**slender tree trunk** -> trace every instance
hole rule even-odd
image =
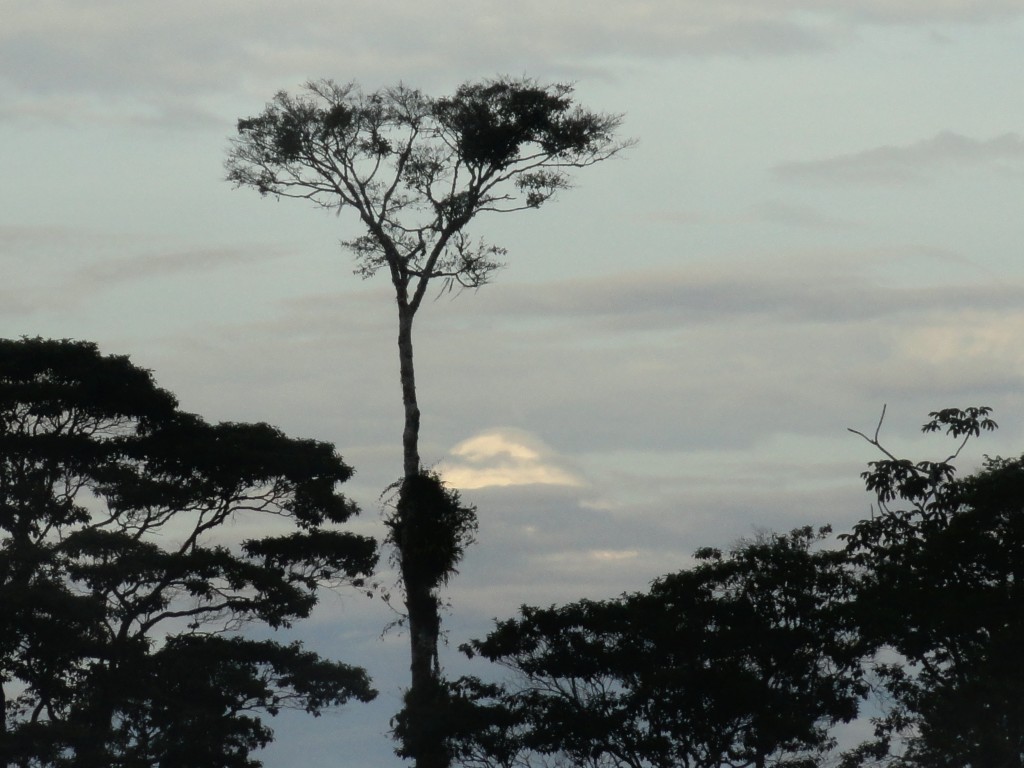
[[[420,460],[418,448],[420,421],[420,413],[417,401],[414,365],[412,336],[413,312],[405,301],[399,298],[399,330],[398,339],[401,387],[404,410],[403,449],[403,470],[404,480],[418,476],[420,469]]]
[[[410,687],[406,697],[405,715],[408,723],[408,736],[404,745],[416,768],[447,768],[450,764],[436,719],[440,705],[440,669],[438,661],[438,642],[440,621],[438,599],[434,591],[436,585],[425,581],[414,570],[406,568],[407,534],[421,528],[416,520],[433,513],[422,506],[415,490],[420,474],[420,460],[418,446],[420,415],[416,394],[412,333],[414,313],[400,291],[398,300],[399,318],[398,340],[402,396],[405,416],[403,434],[403,480],[400,493],[406,517],[405,535],[395,542],[399,550],[410,641]]]

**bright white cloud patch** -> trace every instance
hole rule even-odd
[[[439,468],[442,475],[450,485],[463,489],[532,485],[556,485],[577,487],[582,485],[580,478],[562,466],[559,457],[539,439],[524,431],[511,429],[494,429],[483,432],[460,443],[451,450],[452,459],[443,462]]]
[[[634,549],[627,550],[591,550],[588,554],[591,559],[599,561],[609,561],[632,560],[639,556],[639,551]]]

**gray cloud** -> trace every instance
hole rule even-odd
[[[268,249],[264,246],[258,249],[236,248],[213,248],[165,253],[147,254],[106,259],[86,265],[71,277],[77,286],[83,283],[99,288],[120,282],[158,278],[179,274],[197,274],[229,267],[236,267],[270,260],[286,255],[282,249]]]
[[[767,4],[750,0],[701,1],[652,0],[604,6],[599,13],[580,0],[556,4],[532,0],[512,6],[471,2],[414,3],[409,0],[383,4],[362,0],[335,5],[309,0],[286,4],[262,0],[225,0],[214,4],[191,0],[170,4],[108,0],[88,3],[63,0],[45,4],[22,4],[7,10],[0,36],[0,66],[8,97],[0,116],[81,117],[108,115],[186,124],[211,119],[207,96],[250,91],[265,98],[269,88],[293,85],[312,76],[356,77],[369,83],[388,82],[417,73],[426,87],[501,71],[541,71],[553,77],[611,76],[600,59],[612,56],[670,57],[694,55],[760,56],[809,52],[831,48],[849,39],[849,29],[862,24],[893,23],[921,25],[989,22],[1021,15],[1020,4],[1009,0],[950,0],[941,3],[906,0],[828,4],[813,0]],[[69,94],[97,96],[95,105]]]
[[[671,271],[647,271],[538,284],[505,286],[489,303],[489,312],[522,318],[562,318],[576,326],[602,322],[602,329],[629,332],[677,328],[683,325],[761,318],[783,323],[798,322],[833,323],[943,311],[1021,307],[1024,302],[1024,285],[1009,283],[895,288],[854,274],[853,268],[884,259],[894,260],[909,254],[894,248],[890,251],[850,252],[838,258],[822,254],[819,264],[809,260],[762,262],[759,266],[734,263],[717,267],[698,265]],[[942,261],[948,255],[936,252],[926,255]]]
[[[692,227],[702,225],[722,227],[732,227],[766,222],[786,226],[818,231],[849,229],[854,223],[842,218],[829,215],[811,206],[790,203],[777,199],[769,199],[750,207],[741,213],[733,214],[712,214],[698,210],[676,209],[657,210],[636,216],[635,220],[648,223],[674,225],[680,227]]]
[[[94,302],[103,293],[119,286],[134,282],[157,281],[177,276],[202,275],[221,269],[255,264],[275,259],[287,254],[284,248],[263,245],[225,248],[210,247],[152,252],[163,244],[137,235],[91,231],[72,228],[0,227],[0,263],[9,277],[0,292],[0,315],[25,315],[59,307],[65,310],[80,303]],[[32,264],[32,270],[23,269],[26,264]]]
[[[620,450],[687,451],[708,447],[749,448],[780,429],[804,434],[862,408],[870,413],[893,398],[921,404],[920,411],[963,399],[1012,402],[1024,376],[1024,355],[1015,351],[1015,339],[1024,333],[1024,285],[972,281],[959,286],[897,287],[825,263],[812,270],[803,261],[695,267],[686,273],[628,275],[536,286],[508,283],[487,288],[486,313],[473,293],[440,308],[425,307],[417,329],[418,383],[425,416],[423,455],[428,462],[443,460],[455,445],[509,423],[528,431],[563,455]],[[161,349],[148,344],[146,366],[160,369],[190,363],[174,376],[173,386],[204,412],[224,404],[223,387],[238,381],[250,382],[230,396],[231,412],[217,418],[264,418],[337,442],[359,467],[398,464],[399,394],[394,378],[391,306],[382,289],[292,299],[256,322],[204,330],[199,338]],[[394,478],[383,475],[364,478],[378,489]],[[326,399],[333,405],[307,410],[296,405]],[[868,259],[849,252],[845,261],[862,268]]]
[[[108,101],[103,98],[64,93],[24,94],[12,95],[0,106],[0,122],[13,121],[54,124],[69,128],[92,124],[150,128],[223,128],[225,122],[213,110],[194,103],[187,97],[156,96],[142,105],[138,101],[113,98]]]
[[[817,230],[825,230],[848,229],[854,224],[847,220],[825,214],[812,207],[808,206],[790,204],[779,200],[768,200],[753,208],[750,213],[753,218],[789,226]]]
[[[1008,133],[986,140],[975,139],[951,132],[943,132],[932,138],[908,145],[879,147],[851,154],[818,160],[784,163],[772,169],[773,175],[780,180],[835,183],[888,184],[917,183],[927,180],[939,169],[955,167],[972,167],[999,168],[1001,163],[1013,163],[1017,168],[1024,158],[1024,140],[1018,133]]]
[[[856,2],[829,5],[838,12],[854,20],[866,23],[905,24],[971,23],[984,23],[1008,19],[1020,16],[1022,12],[1020,4],[1015,0],[861,0]],[[811,2],[803,5],[810,7],[822,4]]]
[[[91,249],[108,249],[125,246],[141,246],[147,239],[137,235],[118,234],[58,226],[0,226],[0,257],[15,258],[23,251],[31,251],[33,256],[43,255],[55,249],[80,248],[84,246]]]

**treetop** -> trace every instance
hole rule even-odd
[[[461,84],[451,96],[434,98],[403,84],[367,93],[354,82],[339,84],[331,80],[310,81],[297,95],[279,91],[259,115],[240,119],[226,160],[227,180],[267,195],[305,199],[330,210],[355,209],[365,232],[343,243],[357,256],[357,272],[366,278],[385,266],[399,291],[416,282],[416,306],[427,281],[435,277],[472,288],[484,284],[501,263],[504,249],[470,237],[464,228],[480,212],[508,212],[539,207],[570,186],[568,171],[608,159],[633,143],[615,138],[622,116],[587,110],[575,102],[571,83],[541,84],[529,78],[498,78]]]

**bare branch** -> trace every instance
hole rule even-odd
[[[870,444],[879,450],[891,459],[896,461],[896,456],[883,447],[879,439],[881,429],[886,413],[887,404],[883,404],[882,411],[874,432],[874,436],[870,438],[864,433],[858,430],[848,427],[848,431],[861,437]]]

